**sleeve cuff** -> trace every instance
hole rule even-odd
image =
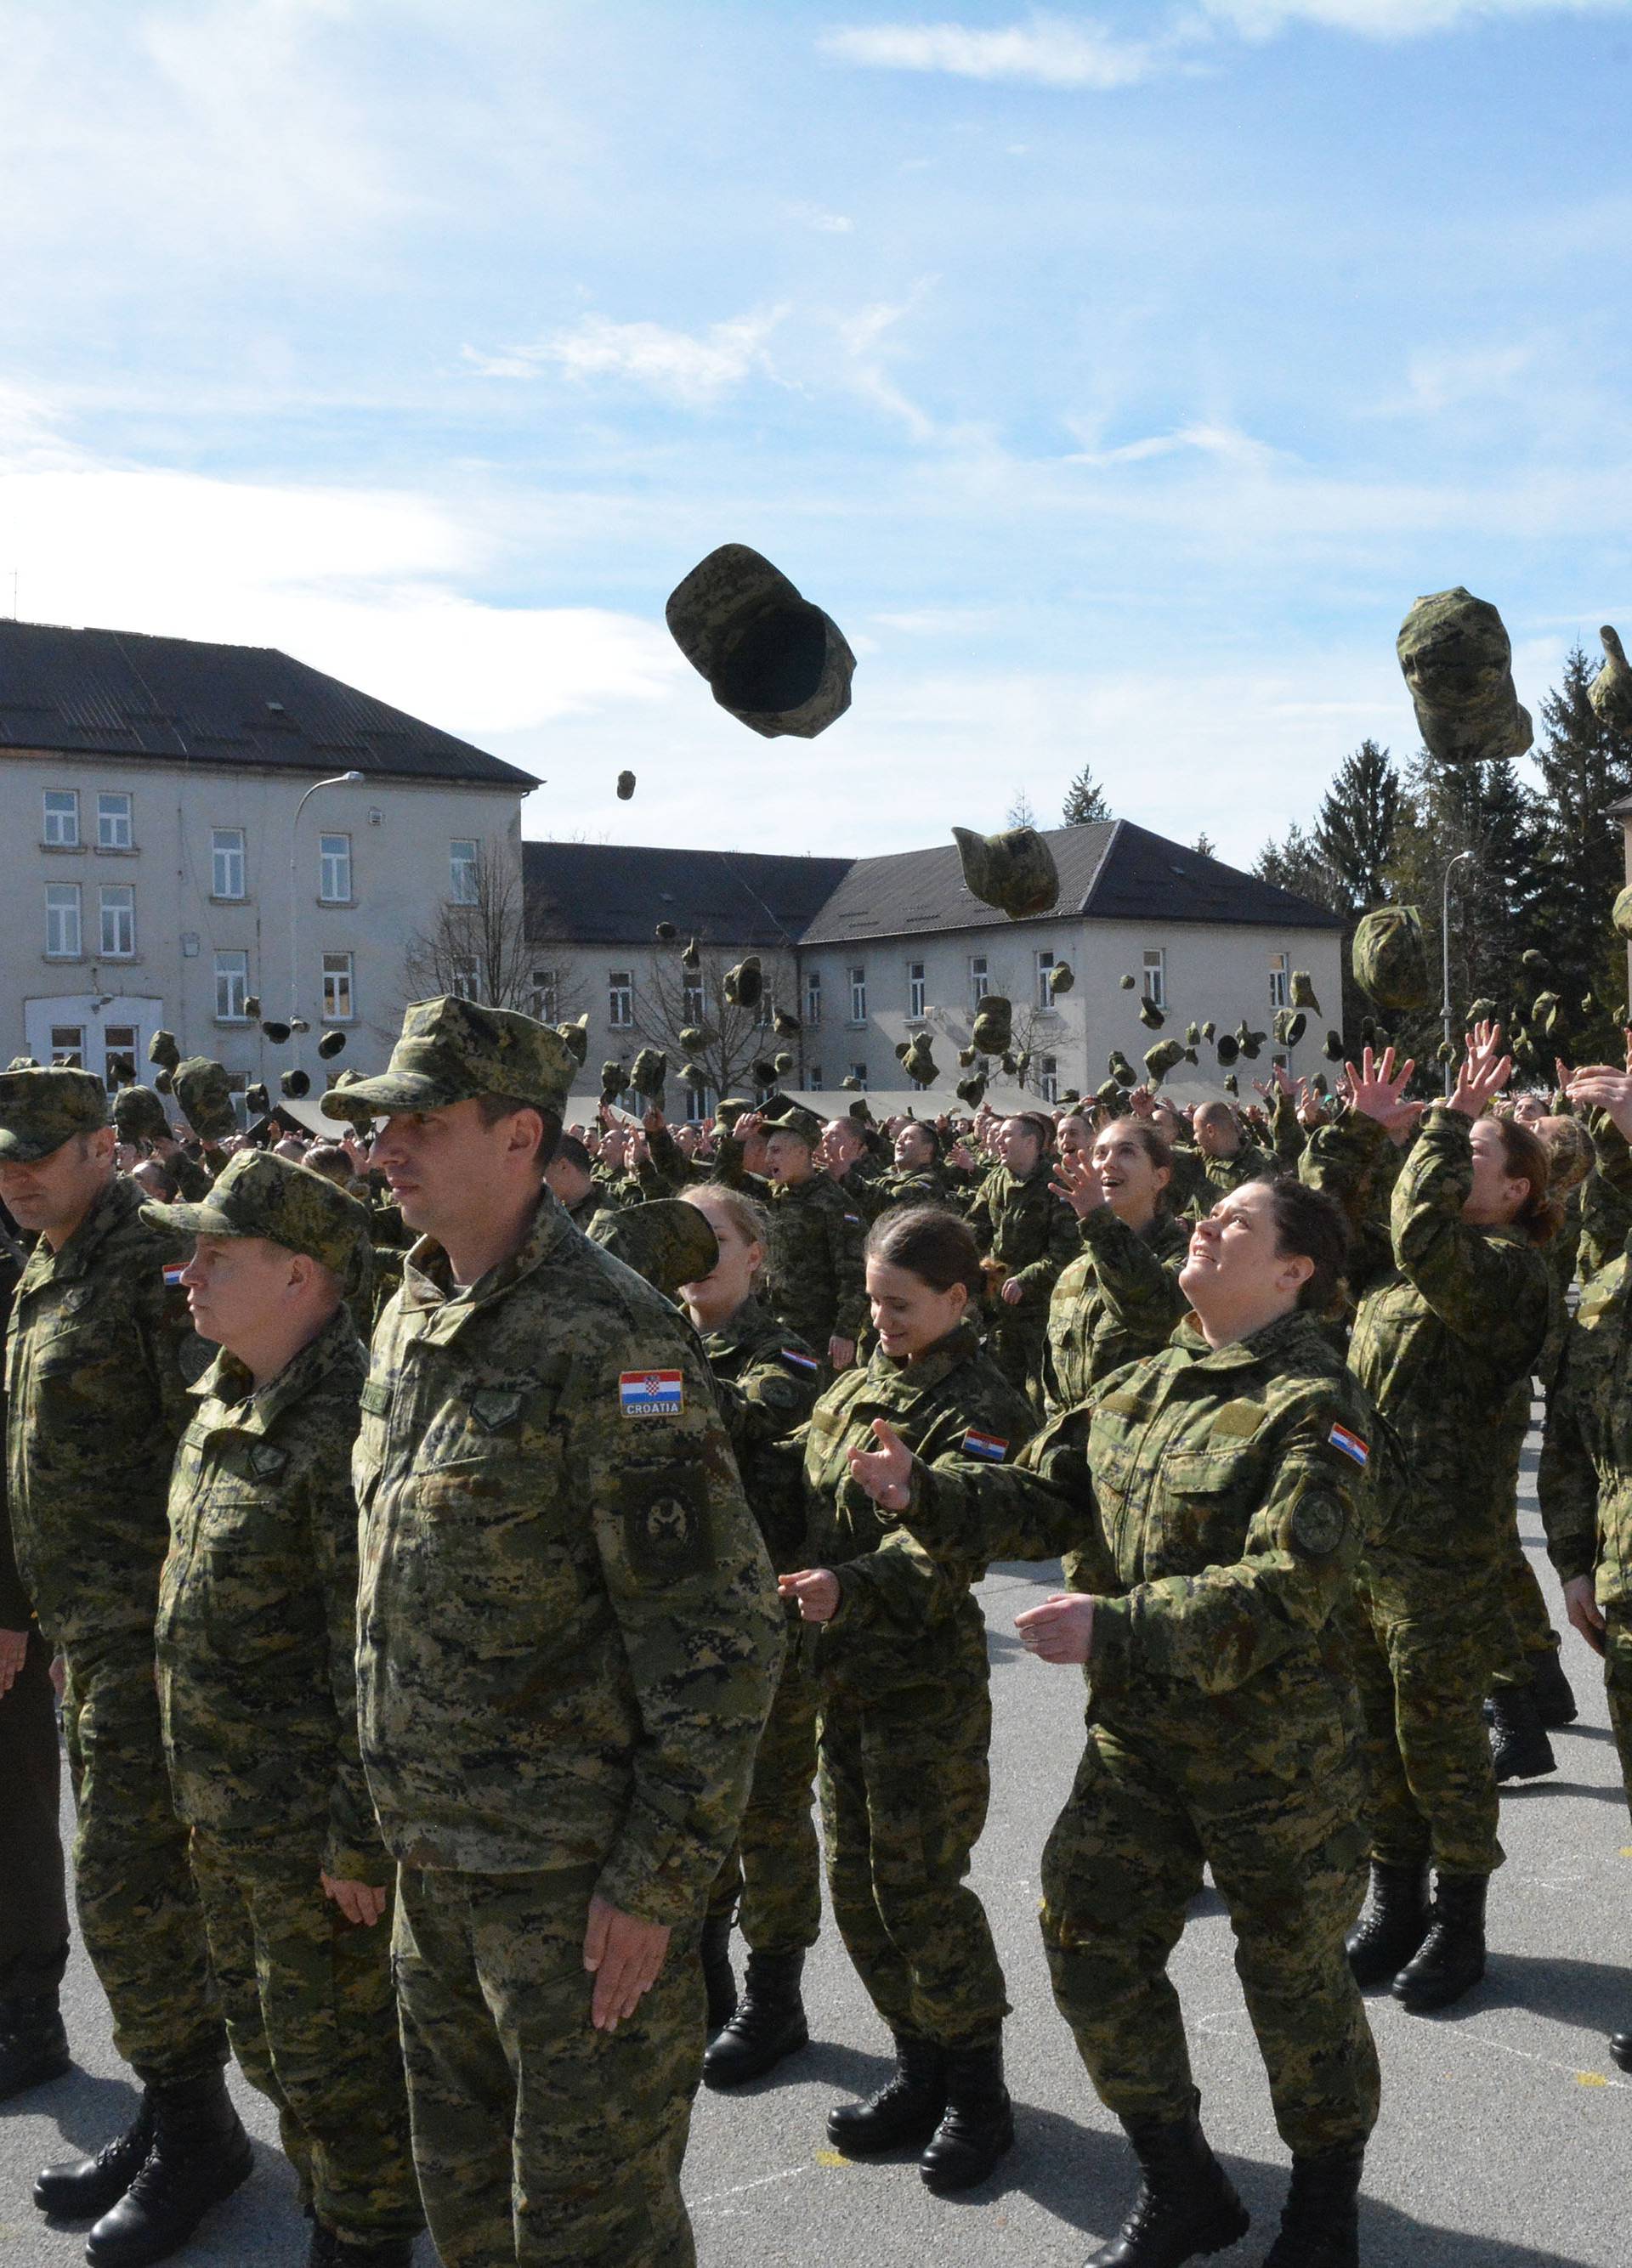
[[[1092,1641],[1087,1669],[1096,1691],[1112,1692],[1126,1689],[1131,1674],[1133,1628],[1130,1599],[1096,1597]]]

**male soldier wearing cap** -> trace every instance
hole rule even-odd
[[[114,1172],[114,1136],[101,1082],[82,1071],[53,1067],[0,1074],[0,1198],[34,1246],[17,1289],[7,1344],[9,1500],[18,1565],[47,1635],[66,1656],[64,1722],[77,1803],[76,1894],[84,1940],[113,2012],[114,2044],[144,2084],[141,2110],[130,2130],[90,2159],[43,2171],[33,2200],[45,2213],[94,2219],[86,2257],[121,2268],[165,2258],[251,2170],[249,2145],[224,2088],[226,2043],[182,1826],[170,1800],[153,1675],[153,1622],[168,1528],[165,1510],[172,1455],[188,1415],[183,1354],[203,1354],[188,1331],[181,1292],[166,1276],[181,1248],[140,1219],[141,1192]]]
[[[409,1226],[422,1233],[375,1334],[353,1473],[362,1521],[358,1700],[363,1757],[387,1844],[400,1862],[394,1955],[418,2178],[444,2268],[486,2268],[513,2258],[558,2268],[688,2268],[695,2255],[678,2181],[704,2045],[698,1933],[707,1893],[735,1839],[784,1641],[773,1581],[690,1329],[648,1285],[572,1229],[543,1182],[574,1065],[558,1035],[523,1015],[445,998],[410,1005],[387,1072],[325,1095],[325,1113],[383,1119],[374,1150]]]
[[[854,1360],[856,1342],[867,1316],[864,1250],[866,1226],[857,1204],[816,1165],[815,1152],[825,1132],[825,1123],[797,1104],[788,1103],[779,1116],[764,1123],[773,1237],[766,1296],[774,1314],[811,1345],[824,1352],[833,1371],[843,1371]]]
[[[345,1301],[366,1299],[370,1257],[366,1210],[328,1178],[269,1153],[248,1150],[231,1160],[203,1203],[144,1206],[148,1223],[196,1240],[182,1277],[197,1332],[222,1351],[192,1390],[196,1413],[181,1440],[170,1489],[171,1546],[161,1580],[156,1635],[162,1722],[177,1810],[191,1829],[191,1854],[233,2045],[247,2077],[278,2107],[283,2139],[314,2217],[312,2268],[406,2268],[424,2219],[415,2179],[389,1958],[389,1866],[358,1754],[356,1700],[357,1522],[349,1469],[367,1359]]]

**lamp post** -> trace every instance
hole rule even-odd
[[[1444,873],[1442,898],[1443,989],[1441,1014],[1444,1040],[1448,1048],[1451,1044],[1453,1013],[1451,990],[1450,902],[1451,876],[1458,865],[1475,857],[1471,849],[1456,855],[1448,864]],[[1452,1091],[1452,1064],[1447,1060],[1444,1067],[1444,1094],[1448,1100]]]
[[[310,798],[321,790],[344,784],[360,784],[365,777],[360,770],[353,770],[312,784],[303,794],[297,806],[292,823],[289,872],[290,937],[290,1013],[293,1047],[293,1068],[300,1068],[300,1035],[298,1018],[298,952],[297,933],[298,835],[300,818]]]

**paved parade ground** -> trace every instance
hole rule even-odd
[[[1578,1725],[1556,1738],[1558,1776],[1503,1800],[1503,1867],[1491,1896],[1492,1970],[1484,1985],[1444,2017],[1414,2018],[1373,1997],[1385,2094],[1362,2203],[1362,2255],[1369,2268],[1622,2268],[1632,2254],[1632,2084],[1607,2059],[1606,2033],[1632,2021],[1627,1927],[1632,1913],[1632,1844],[1596,1663],[1569,1633],[1564,1660],[1584,1706]],[[973,1874],[989,1911],[1015,2007],[1007,2041],[1021,2139],[993,2183],[959,2200],[932,2199],[911,2162],[846,2165],[827,2148],[822,2124],[828,2104],[880,2082],[887,2043],[830,1929],[807,1971],[814,2045],[757,2089],[699,2098],[686,2176],[701,2268],[979,2268],[993,2261],[1074,2268],[1119,2221],[1132,2188],[1130,2161],[1117,2128],[1092,2097],[1049,1992],[1035,1920],[1040,1848],[1079,1756],[1081,1686],[1074,1672],[1047,1668],[1021,1653],[1011,1616],[1056,1583],[1057,1569],[998,1568],[983,1587],[994,1672],[993,1808]],[[1209,1889],[1203,1894],[1175,1960],[1208,2132],[1254,2217],[1253,2234],[1221,2262],[1258,2263],[1272,2236],[1287,2164],[1232,1965],[1228,1924]],[[80,2070],[0,2116],[0,2264],[54,2268],[82,2258],[83,2231],[48,2228],[26,2202],[33,2171],[48,2158],[107,2139],[129,2117],[135,2097],[108,2044],[106,2006],[78,1949],[68,1985],[68,2022]],[[305,2260],[306,2236],[268,2106],[233,2077],[238,2101],[257,2143],[255,2176],[177,2259],[293,2268]],[[1533,1435],[1525,1458],[1525,1535],[1536,1550]]]

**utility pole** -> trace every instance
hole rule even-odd
[[[1456,855],[1445,867],[1442,895],[1443,990],[1441,1014],[1444,1041],[1447,1047],[1452,1044],[1453,1012],[1451,987],[1450,906],[1451,876],[1458,866],[1475,856],[1471,849]],[[1452,1092],[1454,1064],[1447,1060],[1444,1066],[1444,1095],[1448,1099]]]

